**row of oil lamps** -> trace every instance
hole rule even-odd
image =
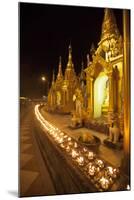
[[[50,136],[53,138],[56,143],[62,150],[68,154],[73,161],[79,168],[91,181],[99,191],[104,191],[110,189],[110,188],[115,181],[119,175],[119,171],[118,169],[111,166],[107,165],[104,161],[97,157],[95,153],[82,146],[78,143],[72,138],[57,128],[55,127],[46,120],[44,118],[41,114],[39,110],[39,105],[35,105],[35,114],[37,118]]]

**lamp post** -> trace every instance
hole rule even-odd
[[[46,78],[47,77],[43,76],[41,78],[43,85],[43,95],[45,92],[45,86]]]

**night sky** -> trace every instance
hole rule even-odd
[[[47,83],[51,83],[52,73],[54,68],[56,74],[58,69],[59,56],[62,56],[62,60],[63,72],[66,66],[68,57],[68,47],[71,41],[74,66],[77,74],[80,72],[82,59],[86,65],[86,54],[89,53],[92,42],[94,42],[96,48],[100,39],[101,31],[101,27],[103,19],[105,9],[101,8],[79,7],[69,6],[39,4],[25,3],[20,3],[19,5],[20,27],[19,25],[20,45],[20,53],[20,96],[26,96],[32,98],[40,98],[42,95],[44,86],[41,80],[41,76],[45,75],[47,79]],[[122,10],[116,9],[114,11],[116,18],[118,27],[121,34],[122,34]]]

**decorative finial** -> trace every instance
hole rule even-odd
[[[84,63],[82,59],[81,66],[81,71],[83,71],[84,67]]]
[[[91,65],[90,64],[90,57],[88,53],[87,55],[87,66]]]
[[[70,41],[69,48],[69,52],[71,55],[72,51],[72,48],[71,43]]]
[[[85,79],[84,68],[84,63],[82,59],[81,68],[80,79],[81,81]]]
[[[55,71],[53,70],[52,82],[54,83],[55,81]]]
[[[105,8],[104,13],[104,17],[102,25],[102,27],[101,40],[107,39],[108,38],[112,35],[114,35],[114,37],[118,37],[119,36],[119,32],[116,21],[116,18],[115,18],[113,10],[109,8]]]
[[[59,56],[59,64],[61,64],[61,60],[62,60],[61,56]]]
[[[92,42],[90,50],[90,54],[93,56],[95,53],[95,46],[93,42]]]
[[[63,79],[62,68],[62,59],[60,55],[59,57],[59,66],[57,78],[58,80]]]
[[[72,50],[71,41],[69,45],[69,50],[68,59],[67,68],[72,68],[73,67],[72,56]]]

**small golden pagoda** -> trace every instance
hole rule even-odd
[[[72,48],[70,43],[69,48],[69,50],[67,66],[65,70],[65,74],[63,77],[62,68],[61,58],[60,56],[59,63],[59,68],[57,77],[55,83],[53,79],[52,83],[53,82],[48,95],[48,104],[50,107],[50,109],[64,113],[69,113],[74,109],[73,96],[73,95],[78,83],[77,77],[74,69],[74,65],[72,59]]]

